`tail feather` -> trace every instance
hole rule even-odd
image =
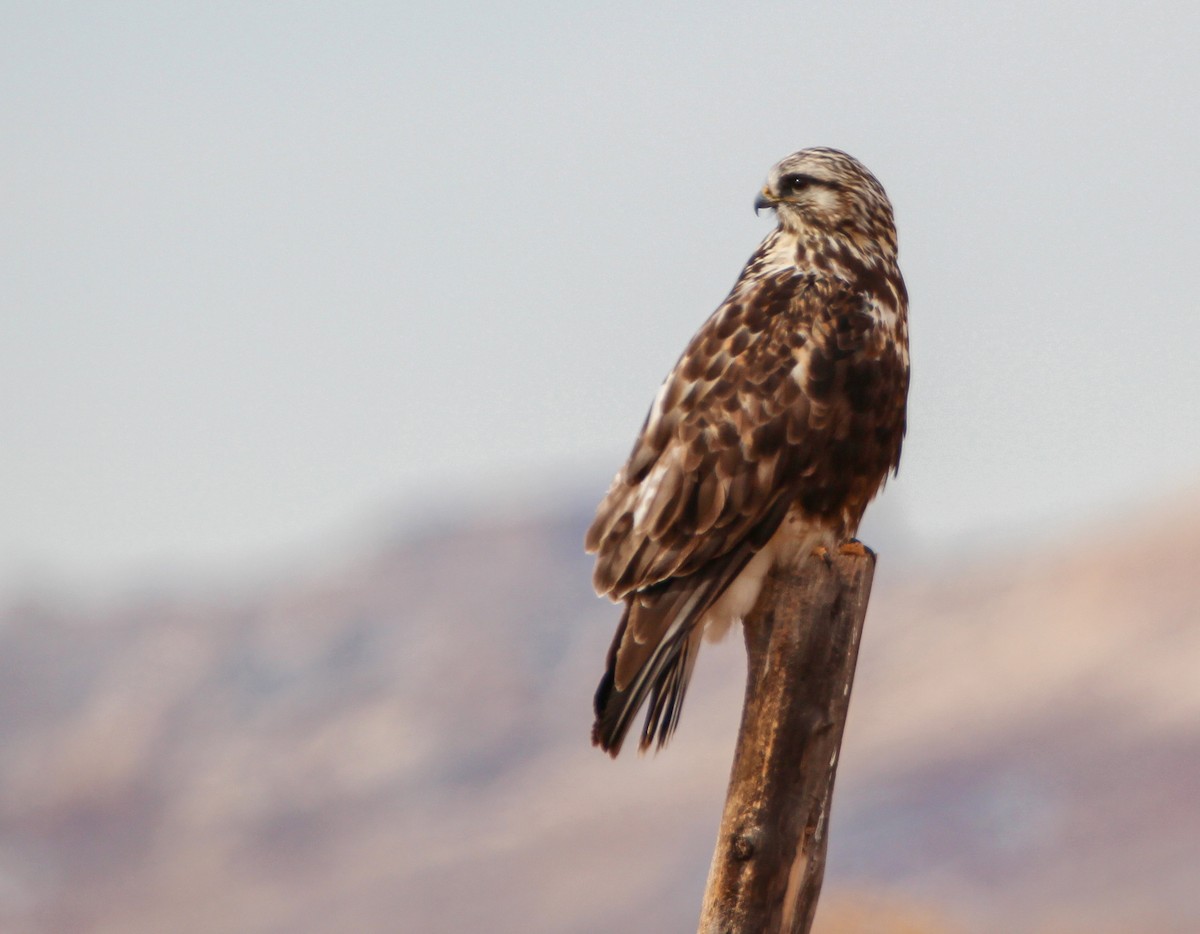
[[[680,642],[674,659],[651,688],[647,715],[638,747],[643,750],[647,748],[657,739],[656,748],[661,749],[676,729],[697,656],[702,634],[697,628]]]
[[[649,706],[638,744],[641,752],[656,742],[660,749],[675,731],[698,651],[701,633],[696,625],[754,554],[748,543],[696,574],[670,580],[646,592],[628,597],[594,701],[596,717],[591,740],[615,758],[638,711],[649,697]]]
[[[633,721],[650,694],[651,702],[639,742],[639,750],[646,750],[657,734],[660,748],[672,732],[662,723],[663,703],[670,692],[677,691],[679,682],[678,668],[682,653],[679,641],[662,646],[645,673],[635,686],[623,691],[617,688],[612,668],[605,672],[595,696],[596,717],[592,734],[593,743],[615,757],[619,752]]]

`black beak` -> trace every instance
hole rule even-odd
[[[765,189],[758,194],[754,204],[754,208],[756,217],[761,210],[774,208],[777,202],[768,193]]]

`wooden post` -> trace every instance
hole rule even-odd
[[[874,553],[864,555],[834,554],[829,565],[820,557],[803,558],[798,567],[773,574],[744,628],[748,655],[748,672],[744,708],[726,804],[705,894],[699,934],[809,934],[823,878],[832,790],[858,651],[875,565]]]

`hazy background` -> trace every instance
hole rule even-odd
[[[1200,8],[1193,4],[931,4],[0,3],[0,929],[45,934],[392,931],[552,934],[686,930],[694,924],[724,791],[743,685],[739,640],[703,652],[680,730],[664,756],[609,761],[587,745],[590,698],[617,613],[591,595],[582,532],[662,378],[771,224],[750,207],[769,165],[804,145],[838,145],[870,165],[894,198],[910,295],[914,373],[904,465],[862,533],[881,553],[838,781],[821,934],[1144,934],[1200,931],[1200,681],[1200,320],[1194,299],[1200,212]]]
[[[913,391],[903,472],[887,496],[916,543],[963,540],[990,530],[1040,534],[1049,524],[1177,488],[1200,469],[1200,321],[1193,296],[1200,190],[1200,112],[1195,105],[1200,10],[1193,4],[1010,4],[407,3],[8,3],[0,7],[0,303],[0,582],[6,592],[88,585],[105,591],[174,575],[239,575],[292,555],[354,544],[387,520],[449,507],[520,512],[563,490],[596,498],[624,455],[658,383],[771,223],[750,210],[755,190],[773,161],[808,144],[838,145],[863,159],[886,184],[898,211],[902,263],[912,293]]]

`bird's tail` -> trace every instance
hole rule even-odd
[[[649,705],[638,745],[642,752],[656,742],[660,749],[675,731],[702,637],[699,621],[753,555],[751,548],[743,546],[696,574],[671,580],[629,596],[607,659],[607,667],[595,694],[595,720],[591,740],[615,758],[638,711],[648,699]]]

